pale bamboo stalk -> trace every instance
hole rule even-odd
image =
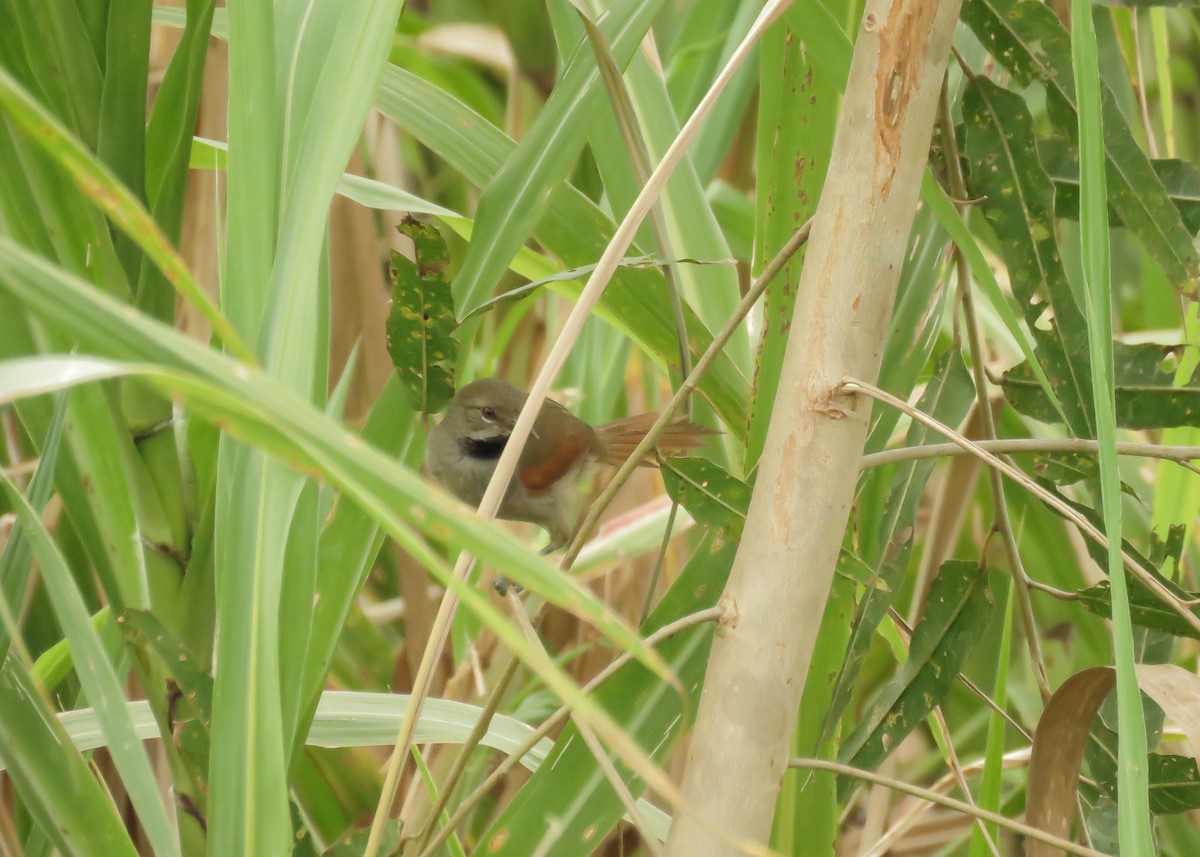
[[[743,536],[722,601],[729,621],[713,645],[683,785],[684,802],[694,811],[676,817],[668,839],[667,857],[712,857],[737,853],[698,822],[701,818],[734,836],[767,841],[804,681],[811,660],[850,509],[871,407],[864,397],[845,396],[839,388],[844,376],[877,378],[885,335],[927,156],[942,77],[961,0],[869,0],[860,26],[825,187],[816,213],[778,393]]]

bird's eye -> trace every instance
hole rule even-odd
[[[492,423],[496,421],[497,417],[495,410],[490,407],[484,407],[481,412],[484,420],[487,422]]]

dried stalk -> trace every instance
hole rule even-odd
[[[867,430],[870,402],[843,397],[838,386],[845,375],[876,377],[930,142],[940,86],[961,0],[869,0],[862,18],[824,189],[817,209],[777,395],[744,532],[722,601],[728,616],[724,633],[714,640],[683,785],[684,801],[701,816],[729,833],[762,842],[769,837],[783,766],[849,514]],[[675,818],[668,841],[667,857],[710,857],[735,853],[714,839],[691,814]]]

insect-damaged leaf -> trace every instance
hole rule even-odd
[[[950,691],[965,660],[987,627],[991,612],[992,598],[986,584],[985,574],[975,562],[950,561],[943,564],[929,594],[924,616],[914,631],[907,660],[894,680],[883,688],[862,716],[858,725],[839,750],[839,760],[865,770],[875,770],[913,729],[920,724]],[[847,779],[839,782],[839,792],[844,797],[856,784]]]
[[[984,199],[982,209],[997,237],[1013,290],[1034,340],[1036,352],[1059,398],[1070,429],[1078,436],[1091,436],[1091,385],[1086,324],[1063,268],[1055,235],[1055,208],[1054,187],[1038,157],[1031,116],[1023,98],[981,78],[970,83],[963,97],[963,114],[966,127],[966,152],[970,166],[970,193]]]
[[[1078,154],[1067,139],[1057,136],[1038,139],[1037,147],[1042,162],[1055,185],[1056,193],[1055,199],[1058,216],[1074,219],[1078,217],[1079,189],[1079,173]],[[1180,159],[1158,159],[1151,162],[1154,171],[1177,210],[1188,232],[1194,234],[1200,231],[1200,167]],[[1123,225],[1119,211],[1110,205],[1110,223],[1114,226]]]
[[[409,217],[397,229],[415,243],[415,261],[393,251],[391,261],[393,287],[390,313],[386,325],[388,351],[406,390],[412,407],[424,413],[440,412],[455,394],[453,369],[459,346],[452,336],[456,326],[452,293],[443,273],[448,261],[448,252],[444,240],[432,225],[420,223]]]
[[[864,594],[857,608],[849,644],[822,730],[822,742],[831,738],[850,699],[861,668],[866,659],[877,629],[900,591],[912,551],[916,518],[921,497],[934,466],[933,460],[912,461],[897,467],[893,476],[881,521],[859,524],[875,528],[870,540],[861,550],[861,560],[876,581]],[[918,409],[949,425],[958,425],[966,414],[975,395],[970,376],[957,350],[950,349],[939,358],[932,377],[917,405]],[[932,430],[914,422],[907,433],[905,445],[917,446],[928,442]]]
[[[1128,344],[1114,341],[1114,367],[1116,418],[1118,427],[1132,430],[1181,426],[1200,426],[1200,367],[1186,385],[1174,386],[1176,347],[1149,343]],[[1027,364],[1023,363],[1004,375],[1003,386],[1006,396],[1015,409],[1025,415],[1044,422],[1059,422],[1060,418],[1042,391]]]
[[[962,9],[962,19],[997,60],[1006,67],[1020,85],[1042,84],[1046,90],[1048,116],[1058,132],[1073,141],[1077,138],[1078,126],[1069,35],[1050,7],[1034,0],[966,0]],[[1118,212],[1121,222],[1134,232],[1174,283],[1186,283],[1193,291],[1200,261],[1188,233],[1149,160],[1135,140],[1109,88],[1102,84],[1103,134],[1110,205]]]

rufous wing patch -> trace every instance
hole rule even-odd
[[[538,436],[536,441],[532,438],[522,454],[518,467],[518,479],[527,490],[534,493],[542,493],[549,490],[588,454],[594,443],[594,431],[584,422],[575,418],[555,403],[548,402],[539,416],[534,429]]]

